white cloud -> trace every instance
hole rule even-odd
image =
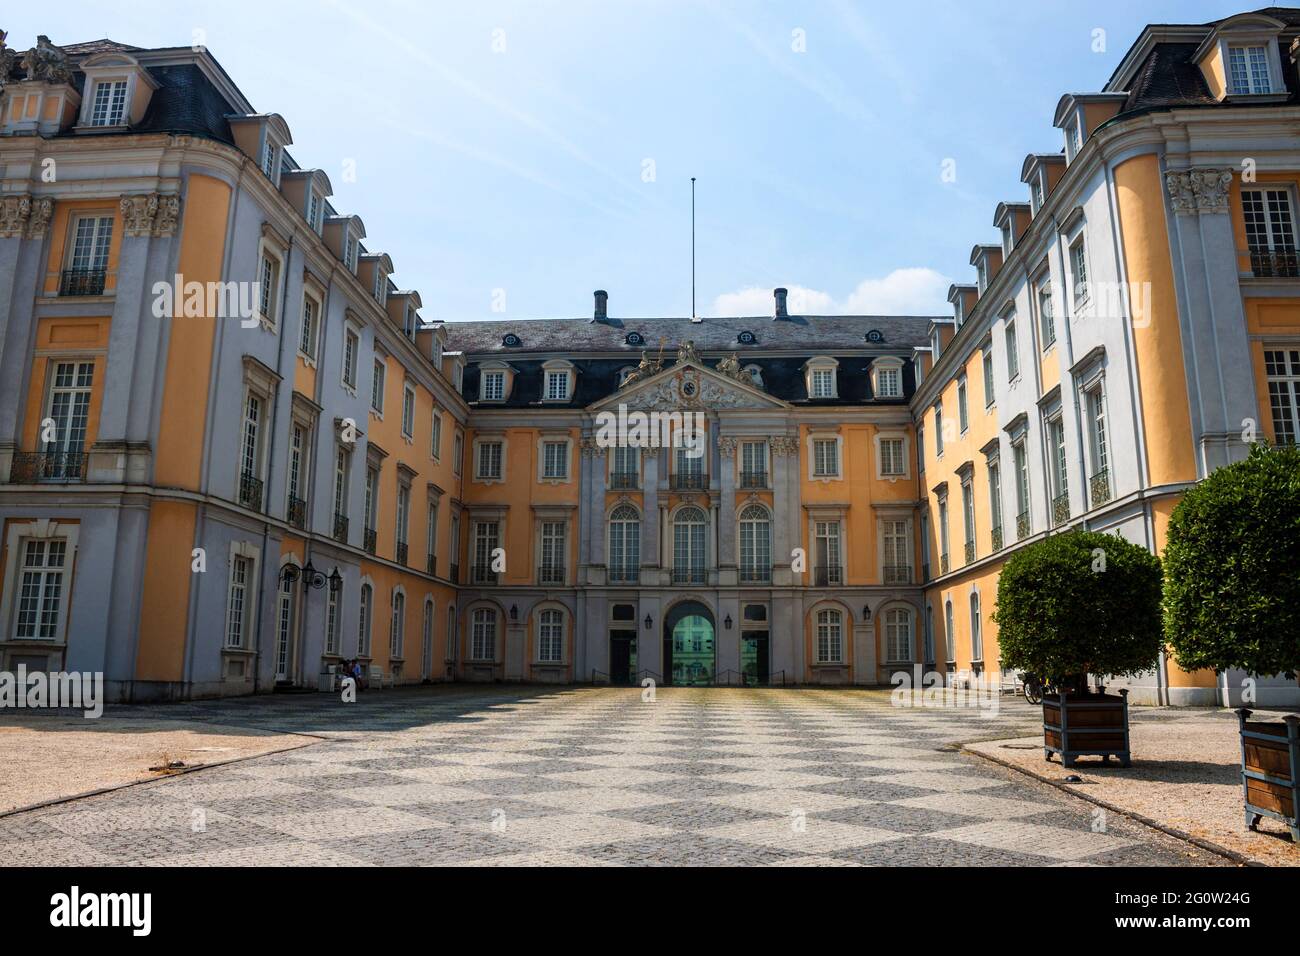
[[[952,310],[946,298],[951,280],[932,269],[920,267],[896,269],[883,278],[870,278],[862,281],[841,301],[829,293],[796,285],[788,285],[788,309],[792,314],[909,315],[944,315]],[[773,294],[770,288],[752,287],[717,296],[712,313],[718,316],[753,316],[771,314],[773,307]]]

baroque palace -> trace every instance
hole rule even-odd
[[[371,249],[361,217],[335,209],[326,171],[299,164],[283,117],[256,111],[206,49],[143,49],[107,40],[0,51],[0,667],[104,672],[111,698],[132,701],[317,687],[340,661],[359,657],[377,683],[445,681],[881,684],[914,665],[966,679],[1002,679],[993,614],[1000,565],[1024,544],[1076,526],[1117,533],[1158,551],[1182,491],[1259,440],[1295,441],[1300,413],[1300,272],[1294,234],[1300,163],[1300,9],[1270,8],[1208,24],[1148,26],[1100,92],[1063,95],[1044,152],[1025,157],[1016,198],[996,206],[991,242],[973,246],[974,282],[950,288],[951,316],[797,316],[777,288],[771,315],[745,318],[616,318],[599,290],[590,317],[532,321],[426,322],[419,293],[397,286],[393,259]],[[1170,660],[1130,685],[1137,701],[1195,704],[1236,701],[1242,674],[1184,673]],[[669,421],[671,438],[700,423],[701,445],[602,439],[604,423]],[[1261,681],[1260,703],[1300,701],[1295,681]]]

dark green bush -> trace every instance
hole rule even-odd
[[[1128,676],[1150,670],[1157,664],[1162,646],[1160,561],[1145,548],[1113,535],[1076,531],[1049,537],[1014,554],[1006,563],[1000,576],[995,614],[1003,667],[1025,671],[1066,688],[1082,689],[1086,674]]]
[[[1187,493],[1172,514],[1164,556],[1166,576],[1164,588],[1165,638],[1183,669],[1211,668],[1221,671],[1236,667],[1259,676],[1300,672],[1300,449],[1293,445],[1272,449],[1257,444],[1246,460],[1218,469]]]

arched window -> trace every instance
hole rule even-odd
[[[771,580],[771,528],[770,515],[765,507],[755,504],[745,507],[740,516],[740,583],[765,583]]]
[[[889,662],[909,662],[913,661],[912,618],[910,610],[899,608],[894,608],[886,611],[884,621],[887,653]]]
[[[544,609],[539,616],[537,647],[537,658],[540,663],[559,663],[563,662],[564,628],[564,614],[558,609]]]
[[[470,659],[476,661],[494,661],[496,653],[497,614],[493,608],[477,608],[472,615],[471,644]]]
[[[609,550],[607,564],[609,582],[634,583],[639,580],[640,542],[640,515],[632,505],[621,505],[612,512],[609,521]]]
[[[946,600],[945,605],[945,641],[947,652],[947,658],[949,662],[955,663],[956,657],[953,608],[951,600]]]
[[[433,599],[426,599],[424,606],[422,638],[421,678],[431,678],[432,664],[432,655],[435,607]]]
[[[705,542],[707,526],[704,512],[696,507],[686,507],[677,512],[674,522],[674,552],[673,583],[686,583],[705,584],[706,548]]]
[[[395,590],[392,596],[392,621],[390,631],[390,658],[396,658],[400,659],[403,655],[404,639],[405,605],[405,594]]]
[[[820,664],[830,664],[841,663],[843,659],[843,636],[842,615],[840,611],[832,608],[818,611],[816,619],[816,661]]]
[[[970,597],[971,637],[971,653],[972,661],[983,661],[983,654],[982,635],[979,593],[972,593]]]
[[[363,584],[360,593],[359,625],[357,643],[357,657],[370,657],[372,605],[373,590],[370,584]]]

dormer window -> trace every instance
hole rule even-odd
[[[1082,147],[1082,136],[1080,123],[1077,117],[1068,124],[1066,131],[1067,144],[1069,155],[1071,159],[1078,154]]]
[[[505,397],[505,371],[497,368],[492,370],[484,370],[481,375],[480,388],[480,401],[503,401]]]
[[[1001,226],[1002,244],[1004,258],[1010,255],[1012,248],[1012,233],[1010,224],[1008,223]]]
[[[1044,193],[1043,186],[1040,174],[1036,174],[1031,185],[1034,212],[1037,213],[1042,207],[1044,203]]]
[[[894,399],[903,397],[902,376],[902,360],[895,357],[885,357],[874,362],[872,368],[872,386],[875,397],[879,399]]]
[[[323,202],[318,192],[314,190],[310,191],[308,210],[308,225],[319,235],[322,228],[322,218]]]
[[[1262,45],[1230,45],[1228,49],[1228,56],[1230,91],[1234,94],[1266,94],[1272,92],[1272,84],[1268,58],[1268,48]]]
[[[268,139],[264,144],[262,162],[262,169],[266,176],[273,182],[277,182],[277,175],[279,164],[279,158],[280,152],[275,143]]]
[[[129,54],[115,51],[95,54],[82,61],[80,68],[84,75],[84,97],[81,101],[78,123],[82,128],[98,128],[127,127],[142,120],[157,84],[147,71]],[[61,104],[55,113],[56,103],[47,100],[40,105],[44,116],[62,115]],[[28,115],[33,117],[32,108],[38,104],[28,100]]]
[[[380,269],[376,266],[374,277],[372,293],[375,300],[382,305],[384,304],[386,289],[386,278]]]
[[[956,328],[960,329],[964,323],[965,319],[962,296],[958,295],[954,303],[954,308],[955,324]]]
[[[405,308],[403,324],[403,331],[407,338],[414,341],[416,334],[416,313],[414,308],[408,304]]]
[[[809,361],[806,367],[806,385],[808,394],[811,399],[833,399],[838,397],[837,384],[837,368],[838,364],[833,358],[823,357],[818,357]]]
[[[978,290],[981,295],[986,290],[987,284],[987,264],[985,259],[981,257],[977,266],[977,274]]]
[[[343,261],[344,265],[350,269],[354,269],[352,264],[355,251],[355,243],[351,234],[349,232],[345,237]]]
[[[547,402],[568,402],[572,393],[572,384],[573,368],[569,363],[557,360],[545,363],[543,370],[544,381],[543,386],[543,400]]]
[[[127,93],[127,80],[100,80],[95,83],[89,125],[98,127],[123,125],[125,121]]]

